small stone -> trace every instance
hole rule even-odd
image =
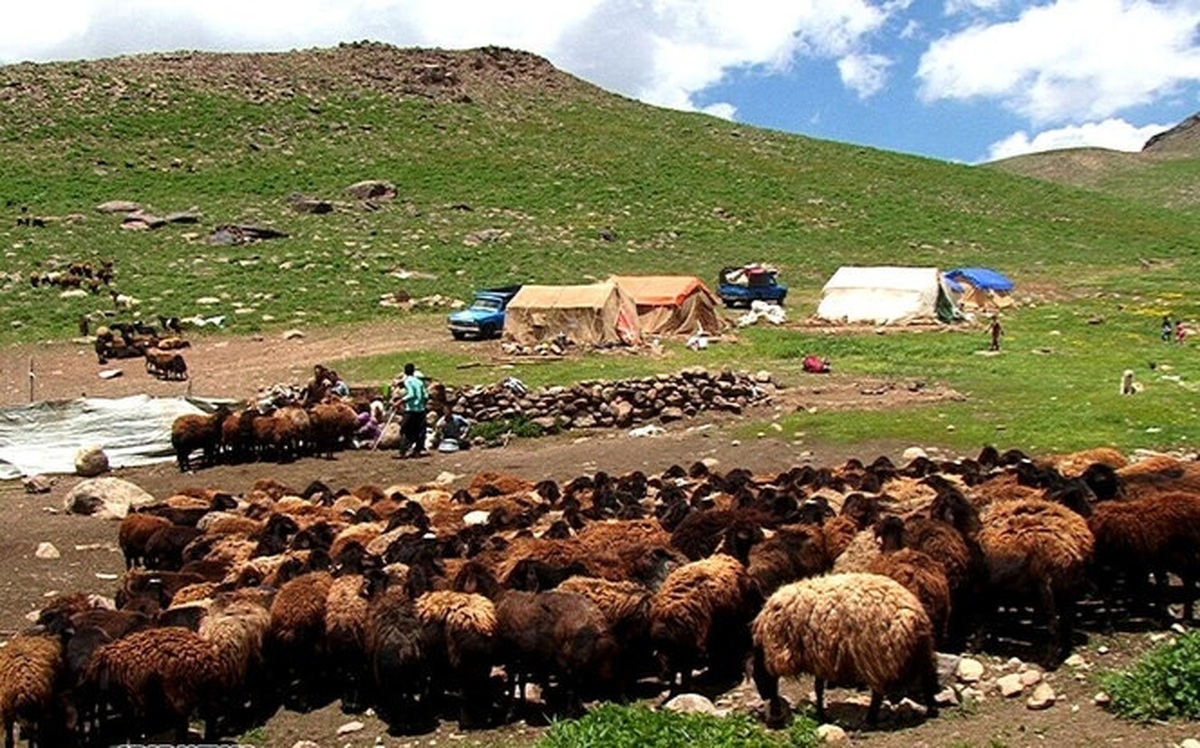
[[[101,447],[97,445],[80,448],[75,457],[75,465],[76,473],[83,477],[95,477],[109,471],[109,460],[107,455]]]
[[[907,463],[919,458],[926,458],[928,453],[922,448],[918,447],[910,447],[904,450],[902,454],[902,460]]]
[[[935,703],[941,707],[956,707],[960,705],[961,701],[958,692],[952,687],[947,686],[935,695]]]
[[[701,463],[710,470],[712,470],[719,466],[720,462],[718,459],[711,457],[706,457],[700,460]]]
[[[674,697],[664,704],[662,708],[668,711],[685,714],[706,714],[710,715],[715,713],[716,708],[712,701],[702,695],[691,693],[685,693]]]
[[[844,744],[849,742],[848,736],[844,729],[834,724],[823,724],[818,727],[816,731],[818,736],[823,743],[836,744]]]
[[[364,723],[357,721],[352,721],[339,726],[336,733],[340,736],[349,734],[363,730],[365,727]]]
[[[1019,675],[1020,681],[1024,687],[1030,687],[1041,683],[1043,678],[1042,673],[1034,669],[1022,671]]]
[[[94,574],[95,578],[105,581],[113,581],[119,578],[119,575],[114,573],[98,572]]]
[[[282,338],[285,340],[301,339],[305,337],[305,333],[298,329],[291,329],[282,333]]]
[[[1188,738],[1183,740],[1180,744],[1180,748],[1200,748],[1200,740],[1193,738]]]
[[[1083,668],[1085,669],[1090,667],[1084,658],[1078,653],[1074,653],[1064,660],[1064,665],[1073,668]]]
[[[61,557],[61,553],[59,551],[52,543],[46,542],[40,542],[35,551],[35,556],[40,559],[57,559]]]
[[[35,494],[48,493],[58,479],[39,474],[25,478],[23,481],[23,486],[26,493]]]
[[[1110,650],[1108,646],[1102,645],[1097,648],[1097,653],[1101,655],[1108,654]]]
[[[1044,682],[1037,685],[1032,694],[1026,701],[1027,708],[1033,710],[1043,710],[1053,705],[1057,697],[1052,687],[1047,683]]]
[[[1010,673],[997,679],[996,684],[997,688],[1002,696],[1006,698],[1010,698],[1021,694],[1024,689],[1020,674],[1014,673]]]
[[[309,740],[300,740],[293,744],[291,748],[322,748],[319,744],[313,741]]]
[[[1180,635],[1183,635],[1187,633],[1187,628],[1181,623],[1176,622],[1169,628],[1174,632]]]
[[[1005,667],[1010,669],[1019,670],[1024,664],[1022,660],[1016,657],[1012,657],[1005,663]]]
[[[1100,707],[1107,707],[1111,702],[1111,697],[1107,692],[1099,691],[1093,697],[1093,703]]]
[[[962,659],[961,655],[950,654],[938,652],[936,655],[937,673],[939,682],[947,682],[955,677],[960,663]]]
[[[965,683],[973,683],[977,682],[981,679],[984,672],[984,667],[982,663],[972,658],[962,658],[958,665],[956,673],[959,680]]]

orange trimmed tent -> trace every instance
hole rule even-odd
[[[527,345],[550,341],[561,334],[577,345],[615,345],[640,343],[641,338],[636,307],[632,299],[612,281],[586,285],[556,286],[523,285],[507,306],[503,336],[505,340]]]
[[[700,278],[693,276],[612,276],[609,280],[615,283],[634,300],[642,335],[654,335],[695,334],[700,328],[709,335],[718,334],[728,327],[728,323],[718,312],[719,300]]]

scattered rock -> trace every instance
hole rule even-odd
[[[849,737],[843,728],[833,724],[823,724],[818,727],[816,731],[818,736],[823,743],[836,744],[844,744],[849,742]]]
[[[351,721],[338,727],[336,732],[340,736],[358,732],[365,729],[365,724],[360,721]]]
[[[982,663],[972,658],[962,658],[958,665],[956,673],[959,680],[965,683],[973,683],[977,682],[981,679],[984,672],[984,667]]]
[[[1027,708],[1033,710],[1042,710],[1048,708],[1054,704],[1057,698],[1053,688],[1047,683],[1043,682],[1038,684],[1031,695],[1026,702]]]
[[[959,694],[953,687],[948,686],[935,695],[935,702],[938,706],[945,707],[956,707],[961,704],[961,700]]]
[[[1082,656],[1080,653],[1074,653],[1064,660],[1063,664],[1072,668],[1081,668],[1086,669],[1091,667]]]
[[[100,204],[95,208],[98,212],[114,214],[119,213],[130,213],[141,210],[142,206],[138,203],[132,201],[122,200],[111,200]]]
[[[996,680],[996,686],[1001,695],[1006,698],[1010,698],[1021,694],[1025,687],[1021,680],[1021,675],[1017,673],[1011,673],[1001,677]]]
[[[111,477],[102,477],[82,481],[69,490],[64,499],[64,508],[69,513],[87,515],[99,515],[103,517],[121,519],[128,513],[130,507],[148,503],[155,501],[153,496],[131,482]]]
[[[364,200],[387,200],[394,199],[397,195],[397,189],[392,183],[380,180],[364,180],[348,186],[345,191],[355,199]]]
[[[322,748],[319,744],[313,741],[309,740],[300,740],[293,744],[292,748]]]
[[[285,340],[301,339],[305,337],[305,333],[298,329],[291,329],[282,333],[282,338]]]
[[[304,214],[321,215],[330,213],[334,211],[334,205],[331,201],[307,197],[297,194],[288,198],[293,211]]]
[[[1179,748],[1200,748],[1200,740],[1193,738],[1188,738],[1183,740],[1180,744]]]
[[[716,712],[716,708],[712,701],[702,695],[691,693],[685,693],[674,697],[663,705],[664,710],[685,714],[706,714],[711,715]]]
[[[57,482],[57,477],[52,477],[38,474],[23,479],[23,486],[26,493],[35,494],[48,493]]]
[[[1029,669],[1020,673],[1020,681],[1024,687],[1029,687],[1034,686],[1042,682],[1043,677],[1041,672],[1035,669]]]
[[[87,479],[101,475],[109,470],[109,461],[107,455],[99,445],[91,445],[80,449],[75,456],[75,469],[77,474]]]
[[[902,460],[907,463],[919,458],[927,458],[927,454],[925,450],[919,447],[910,447],[904,450],[902,454]]]
[[[939,682],[947,682],[956,677],[959,665],[962,659],[961,655],[938,652],[936,655],[937,673]]]
[[[56,559],[61,558],[61,554],[57,548],[52,543],[46,542],[40,542],[35,551],[35,557],[41,559]]]

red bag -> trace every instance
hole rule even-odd
[[[831,369],[828,360],[813,354],[805,356],[803,363],[803,371],[810,373],[829,373]]]

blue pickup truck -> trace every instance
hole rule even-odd
[[[788,286],[778,282],[776,269],[762,265],[755,264],[737,267],[726,267],[721,270],[718,277],[718,295],[727,307],[749,307],[753,301],[759,300],[782,305],[788,293]]]
[[[506,306],[522,287],[518,285],[505,287],[477,290],[472,305],[449,315],[449,326],[452,336],[458,340],[473,338],[482,340],[498,336],[503,332]]]

